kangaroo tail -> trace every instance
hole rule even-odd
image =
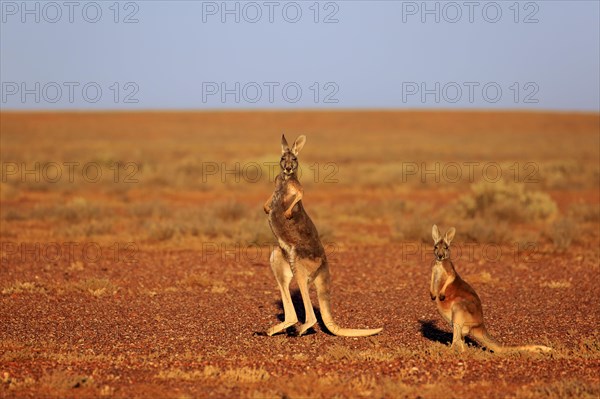
[[[380,333],[384,328],[372,329],[353,329],[340,327],[333,319],[331,312],[330,297],[331,288],[330,279],[330,274],[328,268],[324,267],[315,278],[314,283],[315,283],[322,320],[329,331],[336,336],[357,337],[371,336]]]
[[[483,345],[489,349],[495,352],[502,353],[500,352],[518,351],[541,352],[548,352],[552,351],[552,348],[546,346],[540,345],[532,345],[510,346],[506,346],[500,343],[490,335],[484,326],[480,326],[471,330],[473,337]]]

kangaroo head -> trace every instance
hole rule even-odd
[[[293,175],[297,172],[298,166],[298,161],[297,156],[300,151],[303,147],[306,141],[306,137],[303,135],[299,136],[295,141],[291,149],[289,147],[286,139],[283,134],[281,143],[282,149],[282,156],[280,162],[280,166],[283,173],[289,176]]]
[[[441,235],[437,225],[433,225],[432,232],[432,236],[434,243],[434,254],[437,260],[439,261],[450,258],[450,244],[455,235],[456,229],[453,227],[450,228],[443,237]]]

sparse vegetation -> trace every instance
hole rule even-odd
[[[44,220],[49,219],[60,222],[63,221],[69,223],[77,223],[85,221],[89,221],[97,218],[103,213],[99,206],[91,204],[89,201],[82,197],[76,197],[64,204],[38,206],[32,212],[31,217]]]
[[[433,219],[431,216],[406,214],[398,217],[393,222],[393,239],[403,241],[412,241],[429,243],[431,238],[430,229],[427,229],[427,221],[431,222]]]
[[[568,218],[563,218],[554,222],[551,227],[551,237],[556,249],[559,251],[565,251],[571,244],[573,240],[577,235],[577,225],[572,219]]]
[[[543,384],[538,383],[528,387],[519,389],[515,397],[519,399],[531,399],[544,398],[551,399],[574,398],[589,399],[598,398],[600,395],[600,384],[596,383],[588,383],[577,380],[570,379],[565,381],[560,381]]]
[[[457,205],[458,216],[473,218],[477,217],[514,222],[522,222],[546,220],[556,215],[557,211],[557,205],[547,193],[528,189],[525,184],[501,180],[493,182],[483,180],[472,185],[470,194],[461,198]]]
[[[171,113],[135,114],[3,114],[0,155],[3,162],[95,162],[105,167],[103,180],[95,184],[75,176],[75,181],[35,182],[14,174],[0,182],[0,397],[146,398],[245,397],[253,398],[440,397],[591,398],[600,395],[596,370],[600,357],[597,304],[598,288],[592,283],[599,270],[598,137],[597,116],[558,114],[428,113],[356,112],[290,113]],[[384,334],[366,339],[345,339],[320,332],[299,339],[285,335],[267,338],[260,334],[282,310],[267,258],[275,241],[261,207],[273,188],[267,165],[255,181],[243,171],[244,164],[277,165],[281,129],[308,134],[308,143],[300,159],[303,169],[304,204],[324,241],[335,244],[331,257],[334,315],[342,326],[385,325]],[[555,348],[551,355],[487,353],[473,343],[463,355],[450,351],[451,328],[441,322],[427,294],[432,224],[458,228],[457,242],[475,245],[473,258],[464,249],[458,270],[480,293],[493,336],[508,344],[538,342]],[[472,182],[465,167],[461,181],[451,182],[443,176],[406,175],[406,164],[433,170],[439,164],[490,161],[502,166],[505,180],[487,184],[477,168]],[[68,242],[93,242],[106,250],[98,260],[21,253],[18,244],[58,243],[64,251]],[[136,243],[136,263],[116,262],[113,243]],[[113,164],[135,162],[136,169],[121,170],[120,182],[114,183]],[[498,260],[480,255],[486,242],[503,252]],[[529,176],[523,166],[533,161],[537,174]],[[301,319],[302,304],[296,294],[292,296]],[[415,254],[407,257],[406,242],[414,244]],[[578,133],[577,140],[565,133],[565,125]],[[520,169],[519,180],[513,177],[515,163]],[[122,181],[132,171],[135,182]],[[218,168],[207,174],[207,163]],[[534,242],[534,250],[520,244]]]
[[[93,379],[87,376],[77,375],[61,370],[56,370],[46,374],[37,382],[42,390],[47,390],[50,392],[65,393],[73,389],[85,387],[90,387],[94,384]]]
[[[568,212],[568,216],[572,218],[576,221],[586,223],[598,223],[600,220],[600,204],[584,204],[578,203],[576,204],[570,204]]]
[[[571,282],[562,280],[561,281],[557,281],[551,280],[553,281],[544,282],[539,285],[542,287],[546,287],[554,289],[569,288],[572,286]]]
[[[498,243],[514,242],[515,238],[515,234],[511,230],[506,222],[502,221],[497,221],[491,222],[489,219],[477,217],[476,218],[463,220],[457,223],[457,227],[461,233],[465,235],[465,241],[481,243]]]
[[[72,285],[72,288],[78,291],[82,292],[87,293],[95,297],[98,297],[114,295],[117,291],[118,287],[114,285],[111,281],[105,278],[87,278],[89,279],[82,280]]]
[[[13,284],[2,288],[1,293],[4,295],[18,294],[27,293],[46,293],[46,288],[38,283],[34,282],[16,282]]]
[[[172,223],[166,222],[152,222],[148,229],[148,238],[153,241],[165,241],[171,239],[175,234],[175,229]]]
[[[179,369],[171,369],[159,372],[155,378],[166,380],[203,381],[209,380],[209,382],[223,384],[230,386],[258,383],[264,382],[270,378],[270,374],[266,370],[259,368],[242,367],[238,368],[232,368],[224,370],[209,365],[202,370],[192,370],[188,371]]]

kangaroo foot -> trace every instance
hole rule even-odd
[[[308,330],[316,324],[316,320],[314,321],[310,321],[305,323],[301,325],[297,328],[297,335],[300,336],[304,335]]]
[[[296,324],[297,320],[295,321],[285,321],[274,326],[269,329],[266,333],[268,336],[272,336],[285,330],[289,327],[294,326],[292,325]]]

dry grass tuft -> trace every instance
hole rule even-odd
[[[196,381],[204,379],[208,377],[212,376],[211,366],[207,366],[204,370],[192,370],[188,371],[178,368],[174,368],[160,371],[156,376],[157,379],[168,380]]]
[[[26,216],[21,212],[17,210],[13,209],[9,209],[4,212],[3,210],[0,210],[0,212],[2,215],[2,219],[6,220],[7,221],[21,221],[26,219]]]
[[[600,397],[600,384],[596,383],[588,383],[573,379],[568,379],[549,383],[541,384],[537,384],[524,388],[518,390],[515,397],[519,399],[536,399],[540,398],[551,399],[574,398],[589,399],[595,399]]]
[[[434,384],[409,384],[403,381],[401,374],[377,379],[367,375],[349,375],[336,372],[331,372],[321,375],[311,372],[307,373],[277,379],[276,397],[295,398],[367,397],[396,398],[425,397],[442,397],[451,398],[460,396],[448,390],[448,382],[444,380]],[[262,397],[273,397],[273,391],[265,392],[265,388],[261,388]]]
[[[216,367],[208,365],[203,370],[183,370],[179,368],[174,368],[167,370],[163,370],[156,375],[157,379],[169,380],[200,381],[210,379],[216,380],[221,383],[229,385],[258,383],[270,379],[270,374],[265,370],[261,368],[253,368],[247,367],[235,368],[231,368],[224,371]]]
[[[38,219],[46,220],[49,219],[71,223],[77,223],[99,218],[102,214],[106,214],[107,212],[101,209],[99,206],[91,204],[85,199],[81,197],[77,197],[64,204],[61,203],[49,206],[43,206],[35,208],[31,213],[31,217]]]
[[[43,375],[37,383],[37,384],[41,390],[47,390],[53,393],[59,393],[64,394],[73,389],[87,388],[91,388],[94,386],[94,382],[92,378],[88,376],[72,374],[63,370],[56,370],[51,373]]]
[[[241,204],[230,200],[230,201],[224,203],[215,207],[213,211],[214,215],[221,220],[228,222],[234,222],[239,220],[249,213],[247,208]]]
[[[495,183],[483,181],[471,184],[471,193],[461,198],[457,203],[456,210],[459,216],[470,218],[482,217],[513,222],[522,222],[546,220],[554,216],[558,209],[556,204],[547,193],[529,190],[524,183],[509,182],[501,180]]]
[[[76,272],[85,270],[85,266],[83,262],[79,261],[74,261],[76,262],[72,262],[70,266],[69,265],[68,270]]]
[[[4,390],[5,389],[9,391],[15,391],[24,390],[34,386],[36,382],[34,378],[28,376],[20,378],[13,377],[9,372],[3,372],[0,376],[0,389]]]
[[[557,281],[552,280],[552,281],[540,283],[540,287],[547,287],[552,289],[556,289],[569,288],[573,285],[570,283],[572,282],[563,280]]]
[[[483,218],[476,218],[474,219],[458,221],[457,228],[458,233],[465,236],[465,241],[470,241],[484,244],[487,243],[495,243],[497,244],[509,242],[512,238],[511,231],[507,224],[507,223],[500,221],[492,223]]]
[[[569,206],[569,207],[567,212],[568,216],[576,221],[586,223],[598,223],[600,220],[600,204],[573,204]]]
[[[99,297],[112,295],[116,294],[119,288],[107,279],[105,278],[90,278],[83,280],[76,283],[72,286],[76,291],[87,293],[95,297]]]
[[[56,229],[57,234],[64,237],[91,237],[111,234],[113,231],[113,222],[103,219],[101,220],[90,220],[85,223],[74,223],[61,226]]]
[[[392,222],[392,235],[394,239],[405,241],[413,241],[429,243],[431,240],[431,227],[434,223],[434,217],[423,215],[416,215],[414,216],[409,216],[397,219]]]
[[[561,251],[565,251],[569,247],[576,236],[577,236],[578,232],[577,224],[573,220],[569,218],[561,218],[553,223],[551,227],[550,234],[552,240],[556,250]]]
[[[241,367],[243,368],[235,368],[226,370],[220,377],[221,380],[226,383],[234,384],[243,383],[241,384],[255,383],[262,382],[270,378],[270,374],[265,370],[261,368]]]
[[[131,216],[142,219],[152,218],[153,219],[160,219],[168,217],[172,215],[172,210],[166,205],[160,201],[151,201],[147,202],[136,203],[128,207],[129,212]]]
[[[148,227],[148,233],[147,238],[153,241],[165,241],[170,240],[174,236],[176,232],[174,227],[173,227],[172,223],[166,222],[152,222]]]
[[[34,282],[21,282],[17,281],[17,282],[2,289],[1,293],[4,295],[18,294],[27,293],[39,293],[44,294],[48,291],[45,287],[38,283]]]

